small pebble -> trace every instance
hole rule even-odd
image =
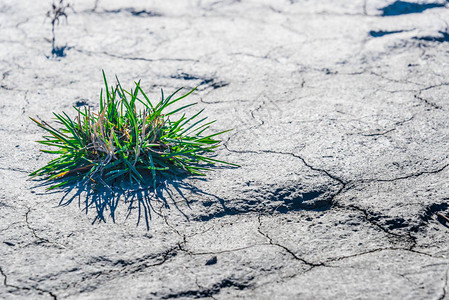
[[[217,263],[217,257],[215,256],[213,257],[207,261],[205,265],[212,265]]]

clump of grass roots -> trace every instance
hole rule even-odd
[[[195,104],[189,104],[169,110],[174,104],[190,95],[195,89],[177,98],[180,88],[166,98],[161,90],[161,100],[157,103],[153,104],[140,86],[140,81],[135,83],[135,89],[128,91],[123,89],[118,79],[116,86],[109,87],[103,71],[105,90],[101,89],[99,112],[92,112],[90,107],[75,108],[77,116],[72,119],[65,112],[61,114],[53,113],[60,128],[55,128],[46,122],[30,119],[47,132],[39,143],[52,148],[52,150],[44,149],[42,152],[59,155],[45,166],[31,173],[33,177],[40,176],[50,182],[49,190],[78,182],[85,184],[98,184],[110,187],[111,183],[128,182],[155,187],[158,178],[172,178],[182,174],[205,175],[204,171],[209,170],[217,163],[238,166],[234,164],[213,158],[213,152],[219,145],[220,141],[214,138],[230,130],[206,134],[213,121],[207,121],[207,117],[200,117],[203,109],[188,117],[181,113],[187,108]],[[178,116],[176,120],[171,119]]]

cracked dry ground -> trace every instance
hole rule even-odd
[[[448,32],[449,12],[444,2],[368,1],[168,1],[72,1],[73,10],[56,28],[56,44],[66,56],[51,58],[51,26],[45,16],[51,2],[2,0],[0,6],[0,298],[11,299],[213,298],[308,299],[446,299],[449,264],[449,169]],[[73,112],[72,105],[96,106],[101,84],[101,68],[110,76],[117,75],[126,87],[139,78],[156,98],[161,87],[170,92],[179,87],[200,87],[192,98],[212,118],[217,119],[214,130],[235,129],[226,136],[218,157],[242,164],[242,168],[222,168],[208,174],[206,180],[191,178],[174,188],[162,191],[165,201],[152,198],[148,231],[142,221],[138,227],[139,205],[128,214],[123,195],[116,210],[116,222],[96,223],[95,201],[85,214],[84,194],[69,205],[58,207],[64,192],[47,193],[37,182],[28,180],[27,174],[50,159],[35,142],[43,134],[27,117],[52,118],[51,112]],[[134,194],[140,205],[146,195]]]

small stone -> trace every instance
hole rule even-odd
[[[215,256],[213,257],[207,261],[205,265],[213,265],[217,263],[217,257]]]

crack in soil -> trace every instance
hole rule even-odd
[[[4,286],[5,286],[8,288],[12,288],[16,290],[21,290],[30,291],[34,290],[39,292],[48,294],[52,299],[57,300],[57,296],[55,294],[50,291],[46,290],[36,287],[22,287],[11,284],[10,285],[7,281],[8,278],[1,266],[0,269],[0,274],[4,277],[3,282]]]
[[[242,290],[252,286],[249,284],[249,280],[242,280],[242,278],[235,279],[231,277],[222,279],[220,282],[215,283],[211,288],[200,288],[196,290],[190,290],[169,294],[166,295],[160,298],[163,299],[170,299],[183,297],[192,298],[190,297],[196,298],[200,298],[209,297],[213,298],[213,296],[220,293],[222,289],[227,288],[232,288]]]
[[[126,60],[141,61],[153,62],[158,61],[168,61],[189,62],[198,62],[198,60],[197,59],[177,58],[156,58],[150,59],[152,58],[137,57],[133,57],[121,55],[110,53],[106,51],[102,51],[98,52],[94,51],[90,51],[76,48],[77,47],[72,47],[72,49],[80,53],[89,55],[89,56],[93,55],[97,55],[99,54],[104,55],[115,58],[120,59]]]
[[[404,239],[405,237],[402,235],[395,233],[392,232],[386,228],[377,223],[372,216],[372,215],[368,210],[364,209],[352,204],[348,205],[344,205],[337,203],[333,206],[343,209],[348,209],[357,211],[362,213],[364,217],[365,220],[372,225],[376,227],[382,231],[397,238]],[[411,240],[410,242],[410,236],[405,239],[408,239],[411,244],[413,244]]]
[[[248,150],[242,151],[229,149],[228,144],[223,144],[228,151],[238,153],[252,153],[256,154],[265,153],[272,153],[292,156],[301,160],[304,165],[310,169],[322,173],[341,184],[341,188],[331,196],[329,201],[331,205],[330,208],[337,207],[354,210],[362,212],[365,220],[373,226],[389,235],[407,242],[410,246],[406,250],[425,255],[431,256],[429,254],[415,250],[413,250],[417,245],[416,237],[410,232],[406,235],[397,234],[379,224],[368,210],[359,207],[355,205],[344,205],[334,201],[336,197],[360,184],[372,182],[392,182],[412,178],[416,178],[428,174],[436,174],[445,170],[449,165],[449,163],[438,169],[429,171],[422,171],[415,173],[390,179],[380,179],[358,180],[354,182],[344,180],[332,174],[327,170],[315,167],[311,165],[302,157],[293,153],[282,152],[269,150],[264,150],[256,151]],[[402,123],[412,120],[414,116],[413,115],[410,119],[402,121]]]
[[[257,151],[251,150],[236,150],[230,149],[226,143],[223,143],[224,147],[230,152],[239,153],[252,153],[257,154],[264,153],[268,153],[284,155],[289,155],[294,157],[302,161],[305,166],[314,171],[318,172],[323,173],[330,178],[338,182],[344,186],[345,186],[350,183],[348,182],[347,182],[336,176],[327,171],[327,170],[315,167],[311,165],[302,157],[296,154],[289,152],[282,152],[270,150],[261,150]]]
[[[318,264],[310,262],[302,258],[297,256],[294,252],[285,246],[278,243],[275,243],[271,237],[266,233],[262,231],[261,227],[262,227],[261,215],[259,213],[258,218],[259,225],[258,228],[258,232],[268,240],[270,244],[281,248],[291,255],[294,259],[298,260],[309,266],[313,268],[314,267],[321,266],[324,264],[322,263],[318,263]]]
[[[394,123],[393,128],[386,130],[385,130],[381,132],[367,134],[361,133],[361,135],[367,137],[371,137],[382,136],[387,134],[396,130],[398,126],[401,126],[408,122],[412,121],[415,117],[417,115],[413,115],[413,116],[405,120]],[[380,131],[380,129],[376,129],[378,130]]]
[[[364,179],[357,181],[360,183],[380,182],[393,182],[395,181],[407,179],[419,177],[423,175],[430,174],[436,174],[441,172],[445,170],[449,165],[448,163],[440,168],[435,170],[427,171],[420,171],[416,173],[406,175],[390,179]]]
[[[435,103],[423,98],[418,95],[414,95],[414,98],[417,99],[422,102],[427,106],[429,106],[434,109],[440,110],[444,109],[443,108]]]
[[[63,249],[64,249],[67,248],[62,245],[52,242],[49,240],[45,238],[40,237],[36,232],[36,230],[32,227],[31,226],[29,222],[29,213],[31,212],[31,208],[29,207],[27,207],[27,211],[25,214],[25,221],[27,228],[31,231],[33,235],[38,241],[35,242],[37,246],[38,245],[45,243],[47,243],[51,244],[56,247]]]
[[[449,269],[448,269],[445,274],[444,284],[442,294],[442,295],[437,299],[442,300],[446,297],[447,292],[448,276],[449,278],[448,272],[449,274]]]
[[[296,154],[288,152],[283,152],[268,150],[262,150],[261,152],[267,153],[271,153],[285,155],[289,155],[294,157],[297,158],[302,161],[305,166],[312,170],[323,173],[330,178],[338,182],[344,186],[345,186],[350,182],[346,182],[338,177],[329,173],[327,170],[315,167],[311,165],[302,157]]]
[[[424,103],[424,105],[428,106],[431,108],[438,110],[444,110],[444,108],[436,103],[432,102],[429,100],[422,97],[421,96],[422,92],[428,90],[438,87],[445,86],[449,86],[449,83],[439,83],[441,84],[436,84],[428,86],[424,88],[419,89],[418,93],[414,95],[414,98]]]

